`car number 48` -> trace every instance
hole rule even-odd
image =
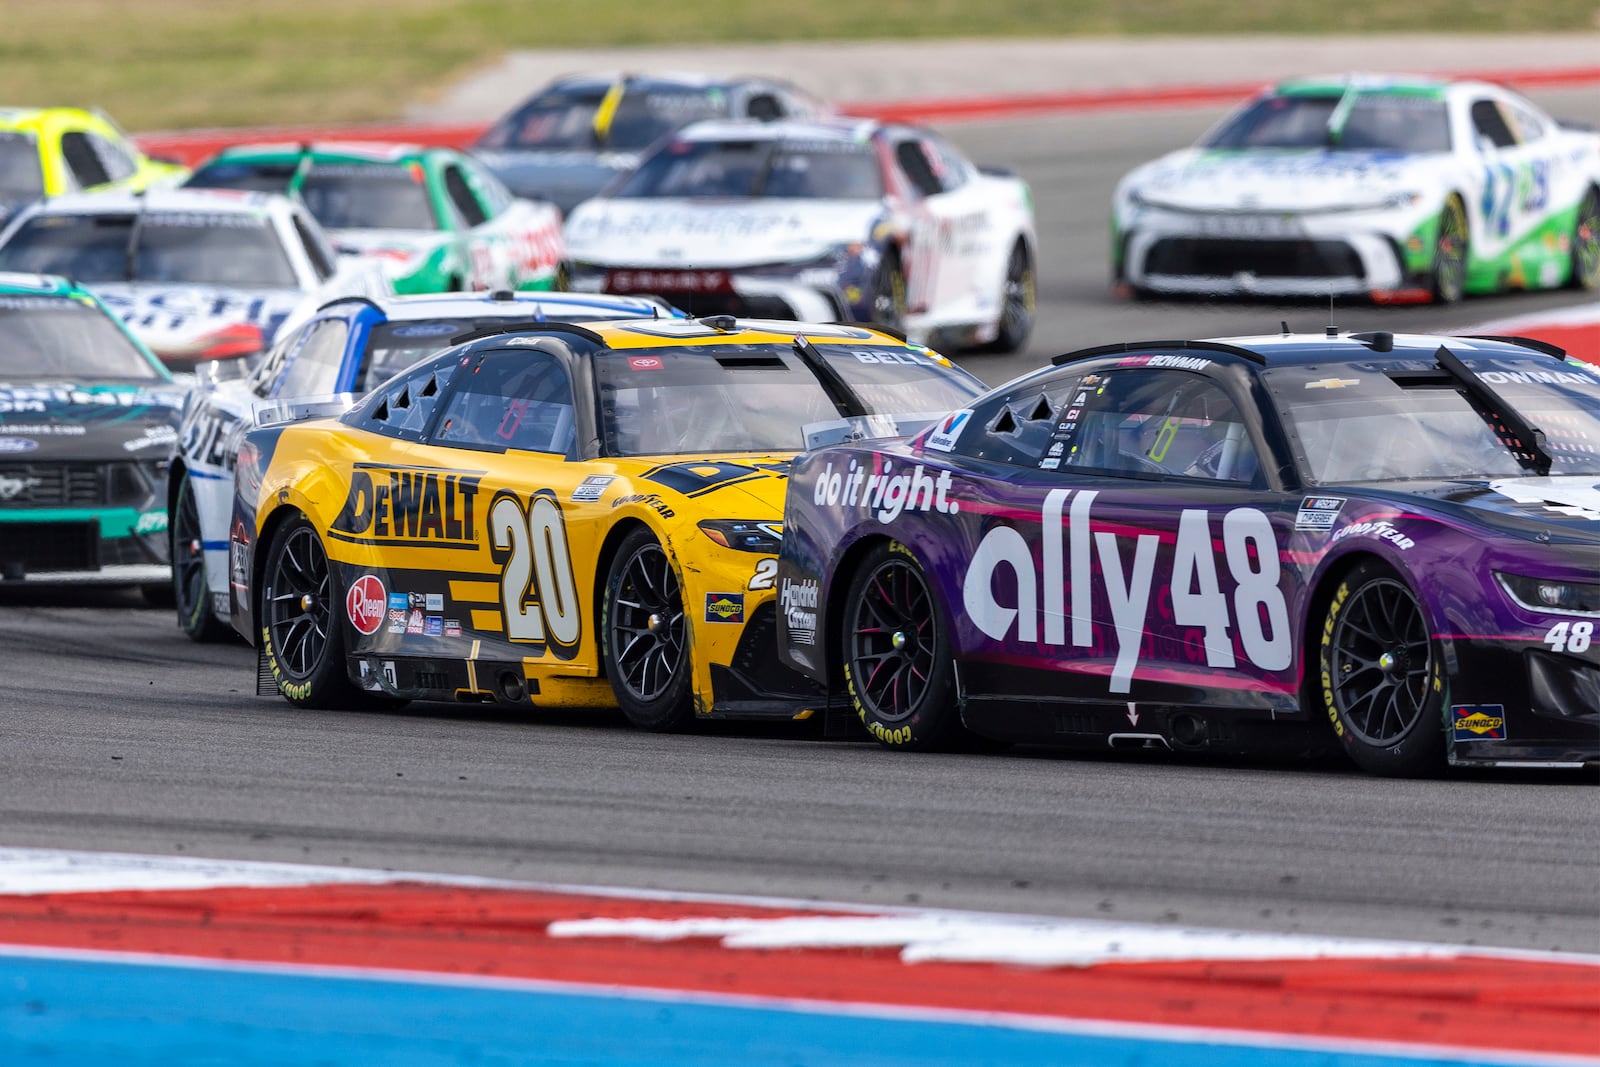
[[[1588,621],[1568,622],[1563,621],[1556,624],[1548,631],[1543,640],[1553,651],[1560,652],[1583,653],[1590,647],[1593,634],[1594,624]]]

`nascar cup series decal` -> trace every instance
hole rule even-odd
[[[1058,489],[1049,492],[1041,509],[1042,575],[1024,534],[1008,524],[991,527],[975,550],[963,584],[963,602],[968,619],[984,634],[997,641],[1039,642],[1041,620],[1045,645],[1064,646],[1068,643],[1067,620],[1070,616],[1072,646],[1093,647],[1095,638],[1094,586],[1104,586],[1118,648],[1109,686],[1112,693],[1129,693],[1150,611],[1158,557],[1164,550],[1161,536],[1155,533],[1131,536],[1092,528],[1093,503],[1099,492]],[[1169,564],[1172,619],[1178,626],[1202,629],[1206,665],[1226,669],[1236,668],[1235,635],[1246,659],[1264,671],[1281,671],[1290,665],[1294,649],[1287,604],[1279,585],[1281,560],[1269,518],[1257,508],[1237,507],[1220,515],[1222,552],[1235,587],[1231,598],[1221,592],[1213,539],[1217,522],[1209,509],[1183,509]],[[994,593],[994,576],[1005,568],[1015,577],[1016,604],[1000,604]],[[1131,567],[1123,544],[1132,539]],[[1070,613],[1063,600],[1070,586]]]

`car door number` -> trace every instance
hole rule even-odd
[[[502,564],[501,593],[506,635],[512,641],[547,646],[563,659],[575,653],[581,634],[581,614],[563,516],[553,493],[543,489],[532,496],[525,507],[520,498],[509,491],[498,494],[490,507],[489,526],[493,559]]]

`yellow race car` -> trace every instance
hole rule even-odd
[[[42,108],[0,108],[0,220],[16,208],[31,201],[68,192],[110,189],[138,190],[164,182],[176,183],[189,172],[185,167],[148,158],[108,117],[97,111],[68,107]]]
[[[260,410],[238,453],[229,553],[232,624],[258,648],[259,676],[297,705],[326,708],[427,699],[563,706],[618,706],[635,725],[670,730],[698,717],[807,717],[826,701],[823,688],[777,663],[774,635],[779,608],[804,613],[806,591],[776,588],[783,501],[789,461],[805,444],[914,432],[983,391],[982,382],[932,351],[873,328],[715,318],[491,327],[406,370],[337,418],[315,418],[319,404]]]

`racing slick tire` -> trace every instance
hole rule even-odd
[[[859,718],[868,733],[884,745],[911,750],[935,750],[954,746],[968,738],[954,701],[955,685],[947,627],[923,568],[903,545],[889,541],[870,550],[854,573],[845,597],[839,637],[846,689]]]
[[[1361,561],[1342,578],[1328,605],[1318,637],[1321,702],[1338,744],[1355,763],[1368,772],[1391,777],[1419,777],[1440,774],[1446,762],[1441,648],[1431,633],[1422,607],[1413,591],[1395,571],[1375,558]]]
[[[693,704],[690,686],[692,665],[688,644],[688,625],[679,579],[670,559],[651,530],[639,527],[625,536],[614,557],[602,601],[601,634],[605,669],[621,709],[631,724],[657,733],[681,729],[693,718]]]
[[[907,296],[905,277],[898,256],[892,252],[887,252],[882,258],[873,279],[871,314],[874,324],[897,330],[903,330]]]
[[[407,701],[362,691],[349,680],[345,658],[345,643],[339,615],[343,600],[316,528],[302,516],[295,516],[276,529],[267,551],[257,616],[261,629],[261,651],[283,697],[299,708],[320,709],[399,707]]]
[[[211,597],[207,580],[198,507],[189,473],[185,471],[178,484],[172,516],[169,522],[170,552],[173,580],[166,593],[175,609],[178,625],[189,639],[200,644],[217,643],[234,638],[233,631],[217,619],[211,608]]]
[[[1576,217],[1571,242],[1571,268],[1569,279],[1569,288],[1587,291],[1600,290],[1600,188],[1591,186],[1582,198]]]
[[[1459,302],[1464,296],[1469,244],[1469,235],[1466,211],[1460,198],[1452,193],[1439,217],[1434,246],[1434,259],[1431,271],[1430,289],[1433,302],[1437,304],[1451,304]]]
[[[1033,330],[1037,300],[1036,278],[1029,252],[1025,243],[1019,239],[1012,249],[1000,297],[1001,310],[998,335],[989,347],[990,352],[1009,353],[1018,351],[1025,346]]]

